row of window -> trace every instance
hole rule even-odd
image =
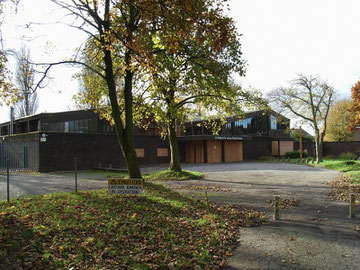
[[[92,133],[97,132],[97,119],[82,119],[78,120],[74,120],[59,122],[49,123],[48,128],[49,131],[59,132],[63,132],[84,133]]]
[[[64,132],[79,133],[115,133],[115,127],[104,120],[103,121],[99,121],[99,120],[95,118],[93,119],[84,119],[65,121],[59,122],[49,123],[47,127],[44,128],[45,131]]]
[[[251,117],[241,120],[236,120],[225,124],[222,130],[221,135],[242,135],[261,134],[268,133],[270,128],[272,130],[282,129],[286,128],[286,124],[284,125],[279,125],[277,119],[274,115],[270,115],[270,122],[269,120],[269,116],[265,115],[260,115],[255,117]],[[212,131],[207,129],[200,123],[195,123],[192,125],[186,127],[185,135],[213,135]]]
[[[80,120],[72,120],[63,122],[59,122],[49,123],[47,128],[43,129],[45,131],[64,132],[79,133],[115,133],[115,125],[110,125],[107,121],[103,120],[93,119],[82,119]],[[150,125],[147,129],[139,129],[138,133],[144,135],[160,135],[160,129],[154,125]]]

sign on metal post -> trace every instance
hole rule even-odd
[[[109,179],[108,180],[108,188],[109,194],[130,195],[141,195],[143,190],[143,179],[127,179],[111,178]]]

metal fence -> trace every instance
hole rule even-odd
[[[39,142],[27,142],[1,141],[0,139],[0,171],[6,171],[6,160],[9,159],[9,166],[11,170],[34,171],[38,171],[39,167]]]

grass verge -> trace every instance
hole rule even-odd
[[[204,177],[202,173],[199,172],[182,170],[181,172],[175,172],[168,170],[164,170],[153,173],[142,174],[145,180],[156,181],[163,181],[170,180],[174,181],[179,180],[179,181],[195,179],[201,179]],[[88,171],[84,170],[82,171],[78,171],[78,177],[94,179],[104,180],[108,178],[129,178],[128,174],[124,173],[115,172],[97,171]],[[68,177],[73,177],[74,172],[61,172],[60,175]]]
[[[176,172],[168,170],[164,170],[155,173],[149,174],[145,174],[144,176],[145,180],[157,181],[172,180],[186,180],[197,179],[201,179],[204,177],[202,173],[198,172],[182,170],[181,172]]]
[[[260,213],[230,206],[221,206],[214,205],[209,209],[202,202],[193,200],[156,184],[146,183],[143,196],[116,196],[108,194],[107,190],[73,193],[59,193],[28,197],[15,200],[10,203],[0,202],[0,266],[5,269],[200,269],[218,269],[226,264],[226,259],[237,244],[238,226],[253,226],[264,222]]]
[[[318,166],[339,171],[340,172],[344,172],[346,176],[349,180],[351,184],[360,184],[360,161],[354,160],[349,160],[329,159],[324,159]]]

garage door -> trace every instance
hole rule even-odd
[[[288,152],[289,152],[293,151],[294,147],[293,149],[293,141],[280,141],[280,155],[283,156]]]
[[[208,141],[207,144],[207,162],[210,163],[221,163],[222,161],[222,148],[221,141]]]
[[[243,145],[241,141],[225,141],[224,144],[224,149],[225,153],[224,154],[225,162],[238,162],[243,160]]]
[[[196,142],[187,142],[186,145],[186,162],[189,163],[204,163],[204,145],[203,141],[200,141]]]
[[[277,156],[278,156],[279,152],[278,147],[278,141],[272,141],[272,155]]]

